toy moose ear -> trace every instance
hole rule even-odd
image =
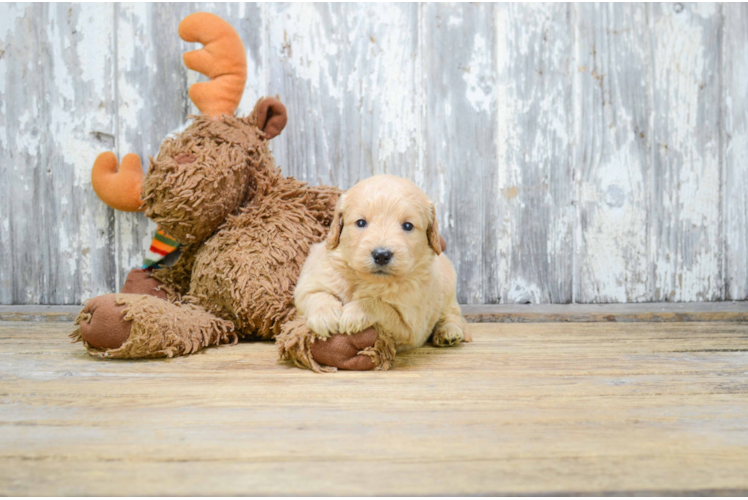
[[[326,247],[331,250],[336,248],[339,244],[340,239],[344,224],[342,212],[343,212],[344,195],[341,195],[336,205],[334,212],[334,218],[330,228],[330,230],[326,239]]]
[[[267,139],[271,139],[281,133],[287,123],[287,112],[285,107],[278,98],[268,97],[258,101],[255,108],[255,112],[257,127],[264,132]]]

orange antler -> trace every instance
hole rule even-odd
[[[185,53],[183,57],[186,66],[209,77],[212,81],[193,84],[189,90],[189,96],[193,102],[204,115],[218,118],[222,115],[232,115],[238,106],[241,99],[246,81],[246,56],[243,44],[237,32],[225,21],[219,17],[209,13],[200,12],[191,14],[182,20],[179,26],[179,36],[187,42],[200,42],[205,46],[201,49]]]
[[[118,171],[118,162],[116,157],[111,151],[99,155],[95,161],[91,174],[93,188],[101,200],[109,206],[120,211],[138,212],[144,210],[140,208],[142,202],[140,196],[141,188],[144,176],[139,156],[135,154],[129,154],[124,157]]]

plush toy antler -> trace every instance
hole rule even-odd
[[[192,14],[183,19],[179,26],[179,37],[188,42],[201,42],[204,48],[183,54],[185,66],[209,77],[212,81],[193,84],[189,91],[190,98],[203,114],[215,118],[233,114],[241,99],[246,81],[246,56],[243,44],[237,32],[225,21],[216,15],[202,12]],[[99,198],[112,208],[123,211],[142,211],[140,193],[144,176],[140,159],[136,154],[127,154],[119,167],[115,154],[109,152],[98,155],[92,170],[92,185]],[[276,108],[283,105],[269,102],[264,107],[267,115],[279,114]],[[270,129],[272,124],[265,124],[264,115],[260,129]],[[285,117],[285,107],[282,114],[273,123]]]
[[[232,115],[238,106],[241,99],[246,81],[246,55],[242,41],[236,31],[225,21],[216,15],[201,12],[192,14],[183,19],[179,26],[179,37],[188,42],[200,42],[205,46],[201,49],[185,53],[183,59],[186,66],[209,77],[212,81],[193,84],[188,91],[192,101],[204,115],[219,119],[223,115]]]

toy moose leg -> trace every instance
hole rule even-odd
[[[307,327],[305,318],[300,317],[283,325],[282,330],[276,339],[281,359],[291,361],[297,366],[310,369],[316,372],[333,372],[338,369],[360,371],[373,370],[386,370],[390,368],[395,356],[395,347],[389,335],[372,327],[353,335],[343,334],[332,335],[326,339],[321,339]]]
[[[207,346],[231,342],[236,343],[238,339],[232,322],[216,317],[198,305],[168,301],[166,292],[161,289],[161,283],[144,271],[134,270],[129,274],[121,293],[103,295],[88,301],[75,321],[78,327],[70,336],[76,341],[82,341],[91,355],[106,358],[145,358],[168,357],[193,353]]]

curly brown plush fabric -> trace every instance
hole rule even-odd
[[[312,244],[324,240],[327,229],[316,215],[314,205],[319,201],[309,194],[298,181],[277,177],[268,186],[259,186],[260,191],[250,205],[241,209],[239,214],[229,217],[222,229],[206,242],[196,256],[189,293],[217,315],[234,321],[239,332],[267,339],[279,334],[281,324],[288,320],[294,312],[293,291],[302,266]]]
[[[276,339],[276,344],[278,348],[280,359],[286,361],[291,361],[295,365],[301,368],[307,368],[318,373],[333,372],[337,371],[337,367],[323,366],[316,362],[311,352],[312,343],[319,339],[312,335],[306,324],[306,320],[302,318],[290,321],[284,324],[281,333]]]
[[[145,215],[159,223],[166,232],[182,244],[199,242],[210,236],[229,214],[235,212],[246,198],[252,168],[262,168],[260,157],[262,153],[251,153],[268,147],[250,127],[236,117],[226,117],[225,121],[200,116],[194,117],[194,122],[178,136],[164,140],[157,158],[150,158],[150,168],[143,184],[143,199],[146,208]]]
[[[232,342],[236,343],[238,339],[232,323],[215,317],[197,305],[174,303],[148,295],[115,294],[115,302],[117,306],[125,306],[121,310],[121,320],[130,324],[129,338],[118,348],[97,348],[86,342],[81,328],[82,324],[91,321],[93,315],[84,309],[76,319],[75,324],[79,326],[70,336],[75,341],[83,341],[90,355],[105,358],[145,358],[172,357],[178,355],[193,353],[206,346]]]

